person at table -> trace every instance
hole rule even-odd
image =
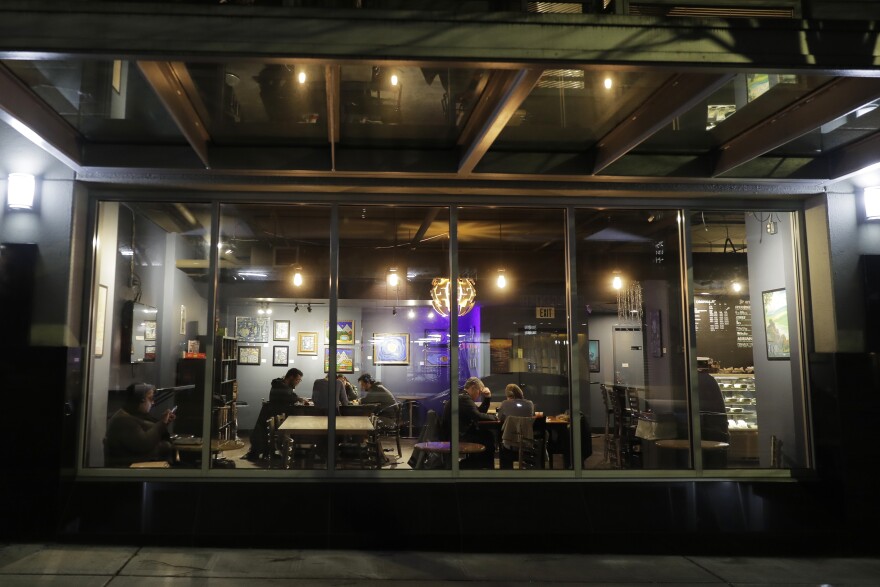
[[[491,392],[478,377],[471,377],[466,381],[462,391],[459,395],[459,438],[461,442],[469,442],[481,444],[486,447],[483,452],[471,454],[461,462],[460,467],[465,468],[490,469],[494,468],[494,458],[495,446],[494,435],[491,430],[478,428],[478,422],[482,420],[496,420],[495,416],[487,413],[490,405]],[[442,432],[444,436],[441,440],[449,440],[451,435],[451,403],[447,402],[444,409]],[[479,400],[480,404],[475,403]]]
[[[506,398],[501,404],[496,411],[498,419],[503,422],[507,416],[524,416],[529,417],[535,415],[535,410],[533,402],[524,398],[524,394],[521,388],[515,384],[508,384],[505,389]]]
[[[172,450],[168,425],[175,420],[175,414],[170,410],[166,410],[158,419],[150,413],[153,407],[156,387],[146,383],[133,383],[126,388],[124,405],[108,421],[106,441],[107,466],[127,466],[135,462],[166,460],[171,458]]]
[[[387,408],[396,404],[397,402],[391,391],[386,388],[380,381],[375,380],[370,373],[364,373],[357,380],[363,395],[360,400],[361,405],[373,404],[378,406],[377,414],[384,425],[395,425],[394,416]]]
[[[338,373],[337,380],[341,381],[345,390],[346,395],[350,403],[355,402],[358,398],[358,393],[354,387],[344,375]]]
[[[328,376],[323,377],[325,378],[315,380],[312,392],[312,401],[314,406],[320,408],[328,408],[329,404],[329,398],[330,394]],[[335,405],[337,409],[341,405],[349,405],[348,398],[342,381],[335,379]]]
[[[262,407],[249,437],[251,445],[249,450],[242,458],[246,460],[258,460],[265,450],[267,434],[267,420],[280,414],[287,414],[292,406],[301,405],[306,400],[296,394],[294,390],[303,379],[303,372],[296,368],[290,368],[283,377],[274,379],[270,383],[269,401]]]

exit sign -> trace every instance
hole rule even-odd
[[[536,307],[536,317],[538,318],[551,319],[555,318],[555,307]]]

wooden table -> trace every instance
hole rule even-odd
[[[294,435],[301,436],[326,437],[329,431],[329,416],[288,416],[277,429],[278,434],[290,436]],[[365,436],[373,432],[375,428],[372,419],[366,416],[336,416],[335,421],[335,431],[338,436]],[[292,443],[284,442],[284,469],[289,468],[292,458]]]
[[[691,441],[688,439],[667,439],[654,441],[657,447],[682,450],[690,450],[691,446]],[[702,440],[700,446],[701,450],[719,450],[729,448],[729,443],[714,441]]]

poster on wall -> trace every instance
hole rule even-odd
[[[264,343],[268,342],[269,326],[269,318],[264,316],[256,317],[236,316],[236,337],[239,341]]]
[[[762,291],[762,296],[764,315],[764,323],[766,338],[767,356],[768,360],[790,360],[790,346],[786,294],[785,289]]]
[[[510,373],[510,356],[512,345],[512,339],[490,339],[489,347],[490,349],[490,374],[503,374]]]
[[[409,333],[374,333],[373,338],[373,365],[409,365]]]
[[[336,357],[336,374],[349,374],[354,373],[354,348],[337,348]],[[325,348],[324,359],[324,372],[329,373],[329,348]]]
[[[337,345],[353,345],[355,341],[355,324],[354,320],[341,320],[336,323],[336,341]],[[329,324],[325,321],[325,344],[329,344]]]
[[[588,340],[588,354],[589,372],[600,372],[599,340]]]

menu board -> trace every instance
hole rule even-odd
[[[695,299],[695,323],[697,352],[698,356],[710,357],[719,362],[722,367],[744,367],[753,366],[751,312],[750,299],[727,295],[697,295]]]

